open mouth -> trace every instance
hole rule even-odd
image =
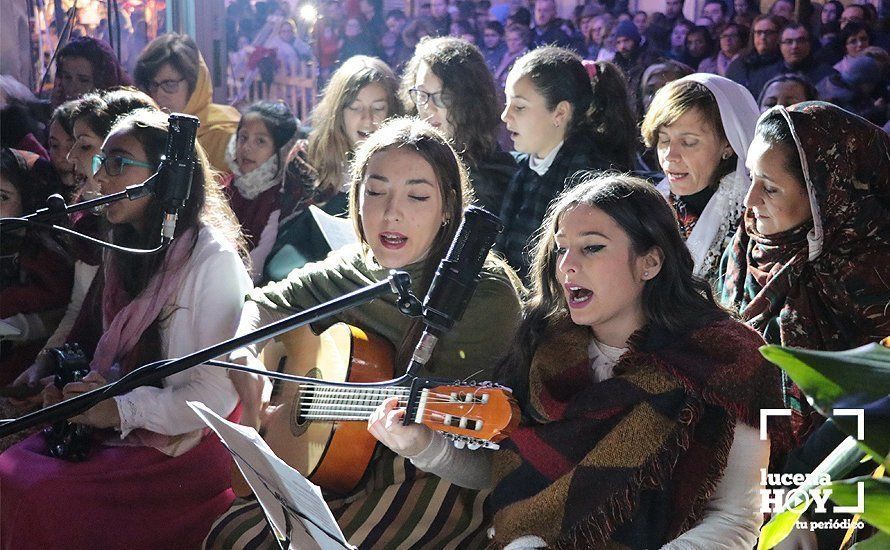
[[[675,182],[682,181],[690,175],[687,173],[667,171],[666,174],[670,181]]]
[[[384,247],[388,249],[399,249],[405,246],[408,239],[406,236],[395,232],[384,232],[379,235],[379,240]]]
[[[564,286],[569,307],[575,308],[579,307],[583,307],[593,298],[593,292],[590,290],[571,283],[564,284]]]

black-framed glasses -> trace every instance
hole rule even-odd
[[[123,171],[125,166],[134,166],[148,168],[154,168],[154,166],[148,163],[134,160],[118,155],[107,157],[101,154],[95,154],[92,159],[92,169],[94,177],[104,164],[106,172],[109,176],[119,176]]]
[[[779,30],[771,30],[767,29],[769,30],[756,30],[752,32],[756,36],[768,36],[778,34]]]
[[[450,102],[450,96],[443,89],[437,92],[431,93],[415,88],[411,88],[409,91],[409,95],[417,107],[426,105],[430,100],[437,108],[447,108]]]
[[[179,89],[180,84],[186,79],[184,77],[180,79],[169,79],[158,82],[154,81],[149,81],[148,86],[149,93],[152,94],[156,92],[159,88],[166,93],[171,94],[176,93]]]

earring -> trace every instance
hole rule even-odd
[[[448,219],[443,219],[441,226],[444,227],[448,224]]]
[[[558,121],[554,123],[554,126],[557,128],[559,128],[560,124]]]
[[[648,279],[649,275],[649,271],[644,271],[644,279]]]
[[[724,152],[721,156],[722,159],[725,160],[731,157],[731,152]]]

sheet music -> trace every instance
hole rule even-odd
[[[328,245],[332,251],[337,250],[344,246],[358,242],[353,225],[351,220],[330,215],[321,209],[314,205],[310,205],[309,210],[314,220]]]
[[[290,533],[290,548],[301,549],[339,550],[356,548],[348,543],[321,494],[321,489],[275,455],[255,429],[235,424],[223,419],[200,402],[189,401],[188,404],[205,423],[217,434],[232,454],[245,479],[252,488],[270,523],[280,540],[286,539],[283,534]]]

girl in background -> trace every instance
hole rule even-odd
[[[450,37],[421,40],[402,77],[402,98],[406,105],[413,105],[417,114],[450,137],[469,170],[471,182],[478,204],[494,213],[499,212],[508,184],[517,167],[511,155],[499,149],[497,135],[500,128],[498,95],[493,78],[480,51],[473,45],[462,39]]]
[[[635,125],[628,99],[624,77],[614,64],[599,62],[584,65],[576,53],[556,47],[543,47],[531,51],[516,62],[508,77],[506,90],[507,104],[501,116],[513,140],[515,150],[523,154],[519,158],[520,167],[512,179],[500,210],[500,217],[507,226],[496,244],[512,267],[525,277],[529,266],[526,250],[532,236],[543,220],[548,205],[564,188],[572,184],[570,178],[579,171],[616,169],[626,172],[633,168],[635,149]]]
[[[232,138],[227,149],[226,158],[232,173],[221,181],[226,196],[241,226],[250,251],[253,280],[259,280],[266,258],[276,239],[279,219],[282,178],[286,158],[294,144],[297,130],[297,121],[286,104],[282,102],[262,101],[250,106],[241,118],[237,132]]]
[[[56,61],[56,70],[51,102],[54,107],[66,101],[78,98],[91,91],[102,91],[121,86],[128,86],[132,84],[132,80],[118,61],[117,56],[109,44],[102,40],[85,36],[72,39],[59,51]]]
[[[31,226],[4,231],[0,248],[0,317],[5,328],[14,327],[16,334],[5,334],[0,345],[0,386],[10,383],[31,365],[47,337],[56,327],[63,314],[71,292],[73,273],[73,262],[57,235]],[[48,196],[61,190],[61,183],[49,162],[34,154],[4,147],[0,152],[0,218],[18,217],[44,207]]]
[[[309,262],[323,259],[329,251],[318,238],[309,238],[313,222],[307,210],[309,205],[317,205],[331,215],[343,214],[346,209],[349,186],[348,165],[354,151],[386,118],[402,114],[402,105],[397,94],[398,80],[390,68],[376,57],[356,56],[347,60],[332,76],[319,103],[312,113],[312,129],[305,147],[301,144],[292,150],[285,167],[280,208],[278,235],[264,267],[262,281],[280,281],[293,270]]]

